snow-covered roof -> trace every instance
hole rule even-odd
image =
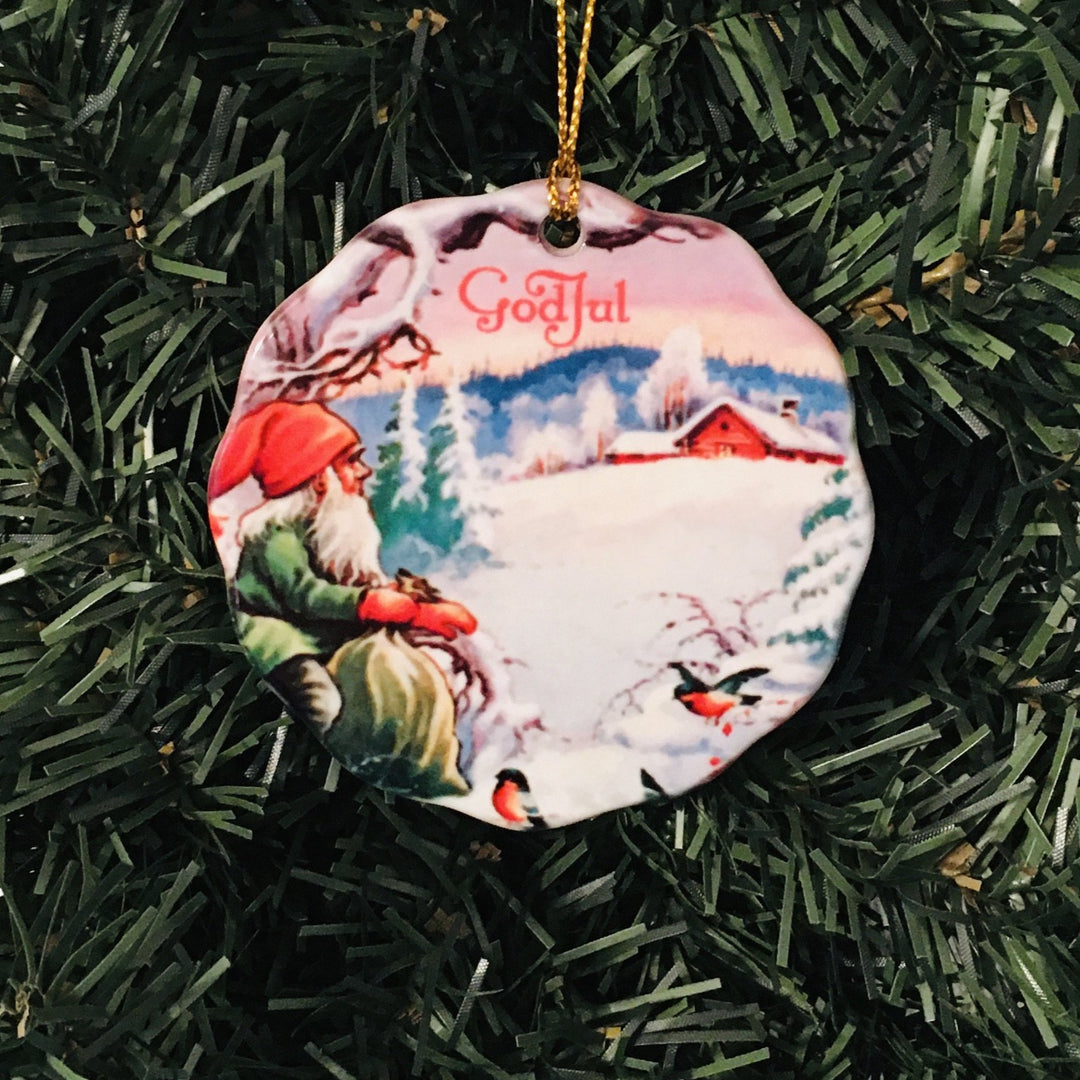
[[[674,442],[675,433],[671,431],[629,431],[618,435],[605,451],[607,455],[640,455],[673,454],[677,452]]]
[[[676,453],[678,443],[707,421],[720,407],[727,406],[752,425],[774,446],[779,449],[807,451],[822,454],[842,454],[843,450],[838,443],[825,433],[803,426],[797,422],[731,397],[724,396],[713,400],[694,414],[680,427],[671,431],[628,431],[617,436],[606,451],[606,455],[633,455],[637,456],[660,455]]]
[[[663,434],[676,444],[704,422],[719,408],[726,405],[759,430],[766,439],[779,449],[800,450],[826,454],[842,454],[842,448],[827,434],[803,426],[797,422],[748,404],[731,397],[720,397],[712,401],[693,415],[676,431]]]

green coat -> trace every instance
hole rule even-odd
[[[272,525],[245,542],[230,595],[240,641],[260,674],[266,674],[285,661],[296,656],[310,656],[325,659],[360,630],[357,607],[368,588],[337,584],[319,575],[313,568],[313,555],[306,545],[307,523],[298,521]]]

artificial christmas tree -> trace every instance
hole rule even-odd
[[[342,237],[413,197],[478,193],[542,174],[552,123],[554,50],[549,7],[458,3],[416,14],[382,3],[140,3],[37,0],[0,5],[0,514],[0,795],[5,987],[0,1070],[14,1077],[624,1077],[1072,1077],[1080,1032],[1075,946],[1077,437],[1077,85],[1080,32],[1068,3],[600,3],[580,154],[595,179],[646,205],[720,219],[753,241],[789,294],[840,346],[853,382],[879,534],[834,673],[815,702],[696,796],[631,810],[548,837],[466,829],[446,812],[386,801],[330,765],[317,743],[282,721],[235,649],[201,495],[250,336],[272,308],[331,257]]]

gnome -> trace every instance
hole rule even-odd
[[[274,401],[244,415],[229,428],[212,465],[208,492],[212,528],[225,565],[239,638],[256,668],[293,714],[325,736],[342,710],[342,696],[325,663],[343,644],[385,629],[426,631],[448,640],[476,630],[476,620],[465,607],[437,596],[427,601],[385,576],[379,562],[380,535],[364,491],[372,470],[364,461],[360,436],[347,422],[320,403]]]

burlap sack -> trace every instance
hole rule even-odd
[[[397,632],[382,630],[348,643],[336,652],[326,667],[341,689],[344,707],[325,739],[327,746],[349,770],[384,789],[422,798],[466,793],[470,788],[456,768],[460,747],[455,731],[455,709],[452,695],[437,664]]]

